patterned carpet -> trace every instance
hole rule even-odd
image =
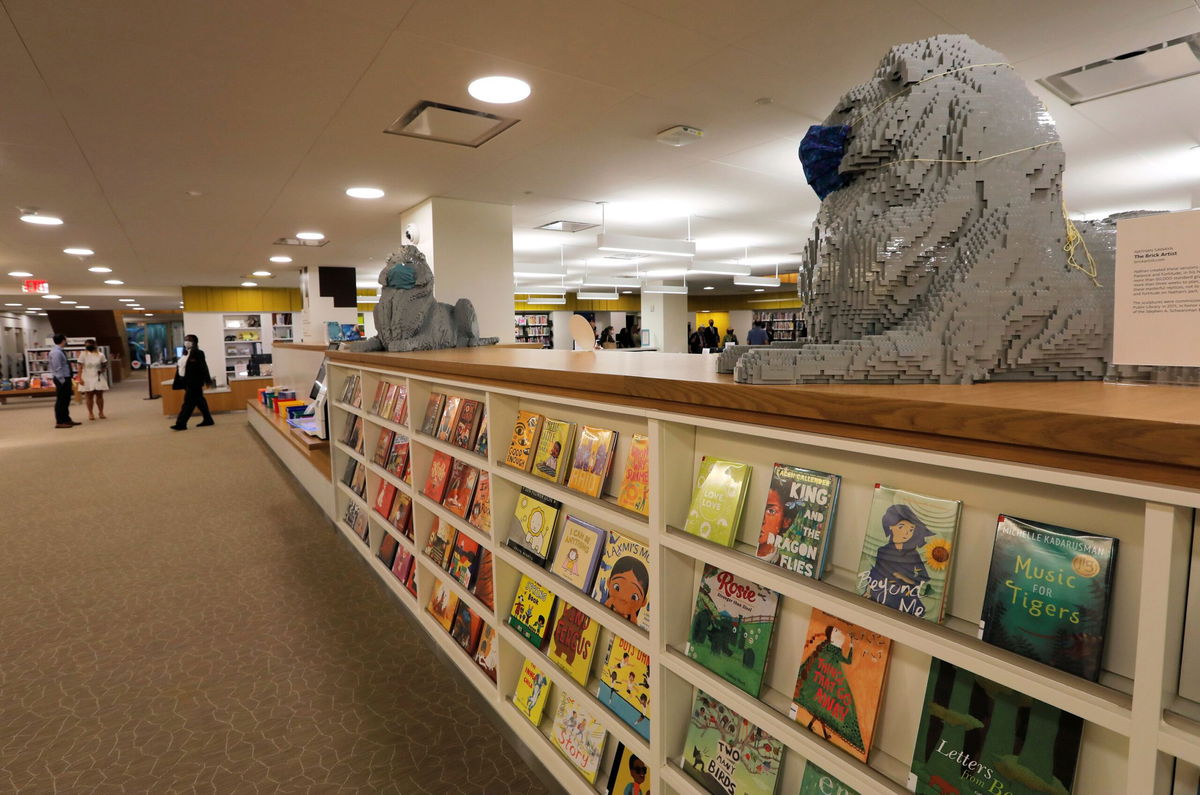
[[[72,407],[81,427],[54,430],[51,402],[18,400],[0,409],[0,696],[0,792],[174,793],[363,792],[420,793],[537,793],[558,790],[535,761],[536,772],[498,732],[497,719],[470,685],[448,669],[399,605],[247,426],[243,413],[216,415],[216,427],[171,432],[157,401],[142,401],[144,382],[134,380],[109,393],[108,420],[88,422],[81,406]]]

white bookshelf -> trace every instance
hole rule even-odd
[[[29,378],[35,378],[50,379],[49,360],[52,347],[29,347],[25,349],[26,373]],[[73,375],[77,376],[79,372],[78,356],[86,350],[84,345],[65,345],[63,348]],[[106,378],[110,388],[112,383],[112,359],[109,346],[105,345],[98,345],[97,349],[109,360],[110,366],[106,371]]]

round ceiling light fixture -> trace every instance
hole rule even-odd
[[[108,267],[102,266],[93,266],[88,268],[89,272],[100,273],[111,273],[112,269]]]
[[[386,194],[382,189],[371,187],[351,187],[346,189],[345,193],[350,197],[362,199],[376,199],[381,198]]]
[[[712,290],[715,288],[712,286],[706,286],[702,288],[705,290]]]
[[[78,309],[89,309],[92,308],[88,305],[77,305],[73,308]]]
[[[764,288],[756,288],[755,287],[754,292],[762,292],[766,289]]]
[[[20,219],[25,222],[38,225],[54,226],[64,224],[63,219],[53,216],[39,214],[37,210],[23,210]]]
[[[128,298],[122,298],[117,300],[119,300],[119,302],[126,303],[136,303],[136,299]]]
[[[508,104],[523,100],[529,96],[531,92],[529,84],[522,80],[511,77],[497,75],[480,78],[471,82],[468,87],[468,93],[474,98],[484,102],[499,104]]]
[[[105,284],[110,285],[123,285],[124,283],[123,281],[115,279],[109,279],[104,281]]]
[[[22,305],[23,304],[15,303],[6,303],[5,306],[10,307],[21,307]]]
[[[45,294],[40,297],[47,300],[57,300],[62,298],[62,296],[57,294]]]
[[[32,277],[32,273],[23,271],[13,271],[8,273],[9,276],[19,278],[25,278]]]
[[[241,283],[241,287],[256,287],[258,286],[257,282],[249,281],[245,281]]]
[[[268,277],[273,276],[271,272],[263,270],[255,271],[250,275],[257,277]]]
[[[71,300],[65,300],[65,299],[60,301],[60,303],[65,304],[72,305],[77,304],[77,301]]]
[[[63,249],[63,253],[70,255],[77,256],[91,256],[95,253],[92,249],[81,247],[71,247]]]
[[[287,256],[279,255],[269,257],[269,261],[276,263],[289,263],[293,261],[292,257]]]
[[[321,240],[325,238],[325,234],[314,231],[303,231],[296,233],[296,238],[304,240]]]

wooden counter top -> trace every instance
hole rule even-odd
[[[402,354],[329,351],[330,360],[442,376],[489,385],[512,387],[548,395],[563,395],[874,441],[1191,487],[1200,489],[1200,388],[1105,384],[1101,382],[1021,383],[1004,382],[969,385],[818,385],[772,386],[736,384],[730,376],[716,374],[716,356],[612,351],[594,352],[478,348]]]

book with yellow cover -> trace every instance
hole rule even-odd
[[[544,423],[533,459],[532,474],[556,483],[563,483],[568,473],[575,423],[547,418]]]
[[[526,575],[522,575],[510,613],[508,623],[537,648],[541,648],[549,632],[551,617],[555,599],[555,594]]]
[[[612,465],[612,457],[617,439],[617,433],[611,430],[581,425],[568,480],[568,487],[592,497],[600,497]]]
[[[539,566],[545,566],[553,540],[557,518],[562,506],[562,502],[522,487],[514,509],[514,513],[506,543],[510,548],[533,561]]]
[[[648,515],[649,452],[648,435],[634,434],[631,438],[631,444],[617,501],[619,506],[644,515]]]
[[[524,410],[519,412],[515,422],[505,462],[509,466],[524,471],[528,471],[532,462],[532,453],[538,441],[544,418],[539,414]]]
[[[536,664],[526,658],[513,695],[513,704],[536,725],[540,724],[550,690],[550,684],[549,680]]]
[[[449,631],[453,623],[459,599],[456,594],[449,590],[441,580],[435,578],[427,610],[445,630]]]
[[[577,608],[560,599],[557,606],[553,629],[547,655],[581,685],[587,685],[596,651],[600,625]]]

